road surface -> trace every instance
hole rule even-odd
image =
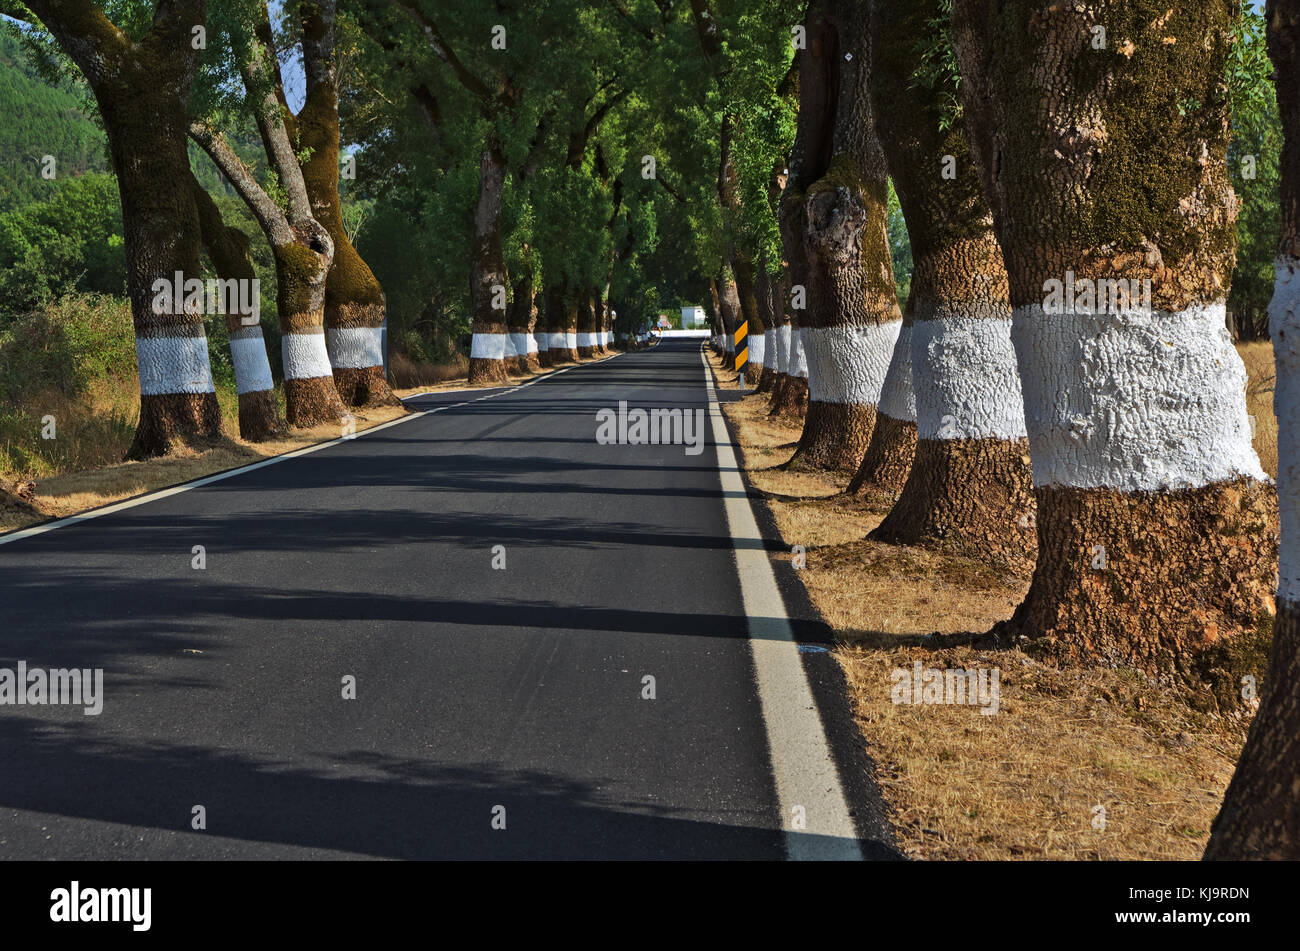
[[[609,406],[706,408],[710,398],[697,341],[672,341],[503,390],[437,394],[410,402],[429,413],[292,459],[0,545],[0,668],[103,668],[103,712],[96,717],[70,706],[0,706],[0,858],[110,859],[309,858],[783,858],[811,836],[810,857],[846,857],[843,838],[798,831],[778,788],[798,789],[801,765],[772,757],[773,733],[807,721],[762,702],[713,438],[698,456],[676,446],[597,445],[596,412]],[[822,735],[794,736],[794,752],[826,745],[852,822],[848,845],[870,859],[894,854],[829,654],[813,643],[798,649],[823,727]],[[777,565],[786,604],[798,632],[807,610]],[[193,546],[203,546],[206,566],[196,570]],[[345,678],[355,678],[355,699],[344,699]]]

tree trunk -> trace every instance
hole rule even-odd
[[[736,370],[736,353],[735,338],[740,322],[740,309],[739,296],[735,281],[724,277],[720,289],[720,312],[726,335],[725,343],[724,370]]]
[[[381,285],[351,243],[343,225],[339,187],[339,131],[337,74],[334,53],[334,22],[335,0],[316,0],[302,6],[304,63],[308,90],[303,107],[293,122],[299,148],[310,152],[301,169],[314,218],[329,232],[335,251],[326,284],[325,309],[326,342],[337,390],[344,402],[353,406],[401,405],[389,387],[383,365],[383,335],[387,302]]]
[[[537,365],[534,342],[530,331],[534,319],[533,298],[534,278],[530,260],[531,256],[529,248],[525,245],[524,252],[525,264],[520,275],[515,280],[512,289],[512,298],[507,317],[510,343],[509,351],[513,354],[507,368],[509,372],[527,375],[532,367]]]
[[[1246,373],[1225,329],[1225,301],[1235,253],[1235,200],[1227,172],[1228,104],[1224,75],[1237,3],[1217,0],[1174,7],[1138,0],[1040,6],[1021,0],[994,14],[992,0],[957,0],[953,24],[968,123],[1009,275],[1013,341],[1020,369],[1037,504],[1038,560],[1029,593],[1011,620],[994,629],[1006,643],[1025,635],[1059,659],[1135,666],[1163,679],[1211,686],[1220,705],[1239,703],[1240,674],[1257,627],[1273,602],[1276,499],[1252,447],[1244,392]],[[1099,25],[1105,28],[1105,50],[1090,43]]]
[[[591,359],[594,355],[595,316],[594,299],[589,291],[579,291],[577,301],[577,349],[578,357],[582,359]]]
[[[776,321],[773,310],[774,280],[765,270],[761,270],[755,281],[755,288],[759,314],[764,327],[761,365],[756,387],[756,393],[771,393],[774,386],[779,358],[776,352]]]
[[[867,448],[847,491],[852,495],[865,488],[879,493],[896,494],[901,490],[909,473],[917,442],[916,403],[911,361],[912,345],[913,299],[909,299],[909,304],[894,344],[882,387],[874,425]]]
[[[1034,550],[1033,499],[1022,395],[1011,340],[1011,316],[1005,267],[961,118],[944,115],[957,90],[955,83],[920,85],[913,78],[923,65],[923,53],[913,39],[941,18],[943,0],[918,0],[912,5],[873,6],[872,29],[875,47],[872,93],[881,127],[881,139],[907,225],[914,263],[909,306],[912,310],[911,361],[918,437],[910,471],[896,504],[870,537],[903,544],[937,539],[976,555],[1019,561]]]
[[[226,318],[238,398],[240,436],[247,441],[258,442],[285,433],[286,424],[279,411],[265,342],[255,302],[247,295],[255,295],[256,272],[252,261],[249,237],[238,228],[226,226],[215,202],[192,175],[190,179],[196,204],[202,240],[217,276],[222,281],[239,281],[241,299],[248,299],[252,307],[227,309]]]
[[[172,3],[157,10],[150,31],[134,44],[99,11],[86,5],[34,0],[27,4],[85,75],[98,103],[118,184],[122,209],[127,280],[135,333],[141,397],[140,418],[127,458],[138,459],[167,454],[176,442],[206,445],[222,435],[221,416],[212,381],[202,309],[173,305],[184,296],[184,281],[201,278],[199,223],[192,191],[186,141],[186,110],[198,55],[188,40],[193,26],[204,23],[205,9],[202,0]]]
[[[1278,103],[1284,138],[1281,161],[1281,232],[1275,268],[1276,282],[1268,313],[1276,360],[1275,410],[1278,421],[1278,493],[1281,513],[1281,538],[1277,610],[1267,672],[1257,712],[1221,810],[1213,824],[1206,859],[1300,859],[1300,471],[1297,451],[1300,447],[1300,1],[1270,0],[1265,11],[1268,27],[1268,48],[1275,70]]]
[[[838,90],[831,158],[823,175],[802,194],[803,243],[807,257],[807,309],[799,319],[807,356],[810,397],[803,432],[793,462],[829,469],[853,471],[860,465],[874,427],[883,384],[901,324],[893,278],[887,231],[887,172],[874,127],[867,85],[870,55],[863,1],[840,4],[836,32],[809,29],[809,59],[824,59]],[[818,93],[823,82],[801,80],[801,95]],[[800,181],[808,174],[800,167]]]
[[[507,340],[505,287],[507,280],[501,233],[501,221],[505,174],[505,157],[498,146],[490,144],[481,152],[479,197],[475,215],[475,232],[472,264],[471,295],[473,314],[472,338],[468,381],[470,385],[502,385],[508,383],[505,363]]]

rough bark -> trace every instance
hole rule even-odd
[[[475,226],[472,256],[471,303],[473,314],[471,356],[468,381],[470,385],[495,385],[508,383],[505,363],[505,336],[507,332],[504,307],[493,307],[496,301],[503,302],[507,277],[502,240],[502,211],[506,166],[504,155],[499,146],[489,143],[480,155],[479,196],[474,218]]]
[[[728,370],[736,370],[735,336],[741,323],[739,296],[736,283],[732,278],[724,277],[719,286],[719,310],[726,333],[725,351],[723,367]]]
[[[898,500],[870,537],[904,544],[936,539],[978,555],[1021,561],[1034,547],[1032,487],[1022,399],[1010,336],[1010,303],[1005,267],[960,115],[951,114],[949,104],[958,92],[954,83],[918,83],[914,77],[925,66],[923,49],[913,40],[942,19],[943,0],[919,0],[907,5],[873,3],[871,25],[875,50],[871,90],[881,132],[881,140],[907,225],[914,263],[910,299],[910,362],[915,408],[915,429],[904,420],[879,421],[860,473],[862,482],[893,490],[901,473],[907,472]],[[909,444],[917,446],[909,470],[900,459]]]
[[[1220,0],[1174,6],[1152,0],[1106,0],[1069,4],[1024,0],[956,0],[953,25],[968,126],[1006,264],[1037,502],[1038,562],[1029,593],[1010,621],[994,629],[1004,641],[1027,636],[1051,655],[1074,661],[1130,665],[1195,688],[1209,681],[1220,704],[1239,700],[1230,657],[1252,639],[1261,618],[1271,611],[1277,535],[1272,526],[1275,496],[1251,447],[1242,365],[1224,328],[1223,309],[1234,258],[1236,205],[1226,166],[1228,99],[1224,75],[1237,3]],[[1060,308],[1051,296],[1066,282],[1137,281],[1139,298],[1101,306],[1085,297]],[[1107,30],[1104,48],[1090,42],[1099,24]]]
[[[202,313],[155,313],[155,281],[200,278],[200,238],[186,146],[186,109],[198,58],[189,41],[192,27],[205,21],[203,0],[178,0],[158,4],[150,30],[135,43],[88,0],[35,0],[27,4],[85,76],[99,106],[117,179],[122,209],[128,292],[136,338],[141,391],[140,418],[127,458],[138,459],[167,454],[176,442],[206,445],[221,435],[220,413],[212,383]]]
[[[389,387],[383,367],[383,333],[387,305],[381,284],[353,246],[343,225],[339,186],[339,133],[337,71],[334,53],[335,0],[311,0],[302,5],[303,50],[307,92],[305,102],[296,119],[290,119],[300,150],[309,150],[309,156],[301,167],[314,218],[329,232],[335,250],[325,288],[325,322],[329,355],[337,390],[345,403],[354,406],[400,405]]]
[[[260,321],[253,311],[236,309],[227,310],[226,317],[238,397],[240,437],[248,441],[259,442],[284,433],[287,425],[280,413],[273,386],[269,363]],[[191,185],[194,194],[203,244],[219,279],[245,282],[250,289],[256,279],[248,236],[240,229],[226,226],[216,204],[191,174]]]
[[[862,460],[875,423],[881,388],[900,321],[887,234],[887,171],[875,129],[868,88],[871,51],[865,20],[866,2],[837,4],[833,31],[809,28],[809,60],[819,57],[833,63],[837,97],[830,157],[821,176],[802,193],[802,236],[806,255],[807,309],[799,318],[808,359],[810,399],[802,435],[791,464],[854,471]],[[802,165],[790,172],[802,186],[811,165],[806,154]],[[824,83],[801,81],[801,93],[817,91]],[[814,139],[810,129],[805,142]]]

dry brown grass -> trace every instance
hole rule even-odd
[[[443,364],[434,364],[413,360],[400,351],[392,350],[389,357],[389,371],[394,390],[414,390],[459,379],[463,382],[467,377],[469,365],[468,358],[459,354],[450,362]]]
[[[924,547],[887,545],[864,540],[883,515],[884,504],[840,496],[846,477],[776,468],[791,455],[801,427],[765,416],[766,396],[754,396],[724,408],[739,432],[739,454],[752,484],[766,494],[786,545],[805,545],[809,561],[800,576],[818,610],[840,637],[835,654],[845,673],[852,703],[905,853],[922,859],[1199,859],[1241,746],[1241,724],[1210,720],[1131,671],[1049,668],[1018,649],[979,650],[950,635],[984,631],[1010,614],[1028,587],[1028,569],[983,562]],[[982,716],[978,706],[894,704],[891,695],[893,670],[910,670],[916,660],[928,668],[998,668],[1001,712]],[[1093,828],[1097,805],[1105,808],[1105,830]]]
[[[1254,434],[1253,443],[1265,472],[1276,480],[1278,468],[1278,427],[1273,405],[1276,372],[1272,345],[1269,340],[1238,344],[1237,349],[1243,360],[1247,371],[1247,410],[1254,420]]]

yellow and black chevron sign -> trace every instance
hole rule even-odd
[[[738,372],[743,369],[748,360],[748,349],[747,338],[748,328],[747,321],[741,323],[735,333],[735,367]]]

